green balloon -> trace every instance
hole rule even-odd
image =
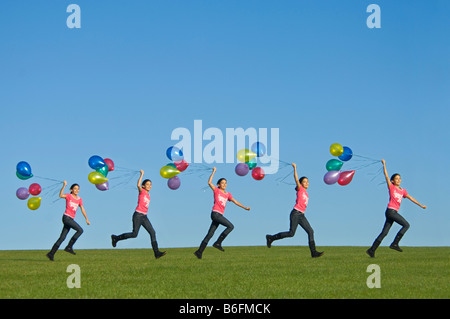
[[[251,170],[257,166],[257,162],[255,158],[254,158],[249,161],[245,162],[245,164],[247,164],[250,170]]]
[[[104,165],[104,166],[98,169],[95,170],[100,173],[105,177],[107,177],[109,170],[108,166],[106,165]]]
[[[34,174],[30,174],[29,176],[24,176],[19,173],[16,171],[16,175],[19,179],[24,180],[26,180],[34,176],[32,175]]]
[[[339,171],[341,168],[343,164],[344,163],[336,159],[331,159],[326,163],[326,167],[327,171]]]

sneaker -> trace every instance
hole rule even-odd
[[[67,247],[63,250],[74,255],[75,255],[77,254],[73,251],[72,247]]]
[[[221,251],[225,251],[224,250],[221,245],[222,244],[215,243],[214,242],[213,247]]]
[[[167,253],[166,251],[162,252],[159,251],[159,252],[155,254],[155,258],[157,259],[162,257],[166,255]]]
[[[392,244],[388,247],[390,248],[397,251],[402,252],[404,251],[397,245],[399,244]]]
[[[375,251],[374,251],[370,249],[369,249],[365,252],[372,258],[376,257],[375,256]]]
[[[112,246],[115,247],[116,247],[116,245],[118,241],[118,236],[114,235],[111,235],[112,242]]]
[[[314,252],[312,255],[312,258],[317,258],[323,255],[325,253],[323,252],[316,252],[318,251]]]
[[[268,248],[271,248],[271,243],[273,242],[272,237],[271,235],[266,235],[266,244]]]
[[[198,259],[202,259],[202,252],[201,252],[198,250],[194,252],[194,254]]]

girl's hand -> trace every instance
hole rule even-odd
[[[67,185],[67,181],[65,179],[63,182],[64,187],[65,186]]]
[[[216,172],[216,167],[213,167],[213,172]]]
[[[422,205],[420,206],[424,209],[428,208],[426,207],[428,206]]]
[[[250,211],[250,207],[244,207],[245,210]]]
[[[292,163],[293,168],[296,168],[296,164],[294,163]]]
[[[381,159],[382,164],[385,165],[385,160],[383,159]]]
[[[143,175],[144,175],[144,170],[140,170],[140,174]]]
[[[90,225],[90,223],[88,219],[86,219],[87,226],[88,225]]]

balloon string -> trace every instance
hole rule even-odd
[[[63,183],[63,181],[49,178],[37,176],[33,176],[40,179],[41,179],[53,181],[60,183]]]
[[[367,157],[355,154],[353,154],[353,156],[369,160],[376,162],[380,162],[380,160]]]

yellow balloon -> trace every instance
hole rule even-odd
[[[96,184],[101,184],[109,180],[102,174],[96,171],[92,171],[88,176],[88,179],[91,183]]]
[[[169,179],[175,176],[181,172],[177,169],[178,168],[172,166],[166,165],[167,166],[163,166],[160,171],[160,175],[164,178]]]
[[[41,197],[33,197],[28,200],[27,205],[30,210],[35,210],[39,208],[41,203]]]
[[[239,161],[244,163],[249,161],[256,157],[257,155],[257,154],[247,149],[243,149],[237,152],[237,158]]]
[[[337,143],[333,143],[330,147],[330,153],[334,156],[338,156],[342,155],[344,150],[341,144]]]

